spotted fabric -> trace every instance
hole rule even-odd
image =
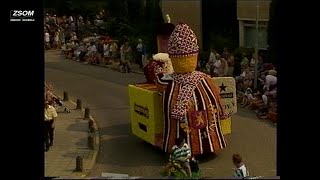
[[[168,54],[172,57],[183,57],[192,56],[198,53],[199,51],[199,47],[197,43],[197,38],[195,34],[190,28],[187,24],[181,23],[176,26],[169,39],[168,46]]]
[[[173,107],[173,109],[171,115],[172,118],[182,121],[185,119],[187,106],[189,102],[192,97],[194,91],[201,79],[207,76],[207,75],[203,73],[198,71],[194,71],[186,74],[178,74],[174,73],[173,72],[172,77],[175,83],[177,83],[181,86],[180,90],[178,94],[176,103]]]

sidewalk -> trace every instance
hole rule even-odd
[[[78,179],[87,175],[94,166],[97,155],[99,148],[99,142],[98,131],[95,132],[96,137],[96,141],[94,150],[90,150],[87,145],[88,131],[88,120],[84,120],[84,112],[80,110],[75,110],[76,105],[71,102],[66,102],[66,105],[71,109],[71,113],[64,112],[64,108],[57,109],[58,117],[56,123],[55,132],[55,136],[54,140],[53,145],[48,152],[45,152],[45,177],[73,177]],[[77,156],[83,157],[83,172],[73,172],[76,168],[76,160]]]

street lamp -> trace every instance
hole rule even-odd
[[[260,4],[260,0],[257,0],[256,13],[256,34],[255,51],[256,51],[255,54],[256,57],[255,62],[254,80],[254,89],[258,88],[257,87],[258,75],[258,63],[259,53],[258,55],[259,49],[259,42],[258,44],[259,37],[258,39],[259,33],[259,15],[260,7],[259,9]]]

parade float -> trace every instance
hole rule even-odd
[[[163,112],[162,95],[158,92],[156,84],[146,83],[141,83],[139,84],[129,85],[130,111],[132,133],[136,136],[145,141],[155,146],[162,148],[163,144],[162,145],[163,129],[164,127]],[[221,98],[222,99],[223,107],[230,117],[221,121],[222,131],[224,135],[232,133],[231,122],[232,124],[232,115],[237,112],[236,91],[234,78],[228,77],[217,77],[212,79],[219,85]]]
[[[146,79],[146,83],[133,84],[128,86],[130,107],[130,113],[132,133],[139,138],[149,143],[162,149],[167,152],[164,148],[165,118],[166,115],[172,109],[166,109],[168,112],[164,112],[164,103],[162,95],[165,88],[163,90],[156,81],[158,73],[162,71],[163,77],[172,74],[173,69],[176,71],[176,67],[170,70],[171,62],[169,56],[166,54],[168,50],[168,46],[170,35],[174,30],[175,26],[169,23],[165,23],[162,27],[158,34],[157,40],[158,42],[158,50],[159,54],[154,55],[153,58],[144,69]],[[216,98],[221,99],[219,109],[223,109],[224,115],[216,115],[217,119],[220,118],[218,126],[221,126],[217,130],[224,135],[230,134],[232,130],[231,126],[232,122],[232,115],[237,112],[236,91],[235,79],[231,77],[218,77],[210,79],[217,88],[220,98]],[[204,132],[204,137],[198,137],[199,138],[208,138],[208,139],[219,136],[217,131],[216,134],[209,137]],[[194,127],[190,127],[187,131],[193,131]],[[208,133],[212,133],[208,130],[209,123],[208,123],[206,128]],[[217,150],[225,148],[220,145]],[[211,152],[215,151],[215,149],[211,147]],[[201,154],[204,152],[197,152],[194,154]],[[199,130],[195,130],[197,134]],[[219,117],[225,118],[223,120]],[[196,56],[190,58],[196,58]],[[200,129],[199,131],[199,136],[200,136]]]

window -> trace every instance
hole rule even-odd
[[[244,43],[246,47],[250,48],[255,47],[256,37],[256,27],[250,26],[245,26],[244,29]],[[258,45],[259,49],[266,49],[268,47],[267,40],[267,28],[265,27],[261,27],[259,28],[258,37]]]

